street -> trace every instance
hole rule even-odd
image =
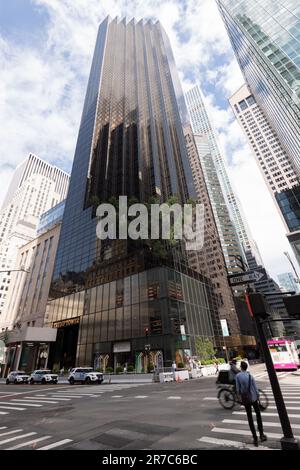
[[[134,449],[155,450],[184,449],[254,449],[251,435],[244,410],[239,405],[228,411],[221,408],[217,400],[216,376],[178,383],[152,384],[123,383],[95,385],[30,385],[0,385],[0,450],[35,449],[39,450],[60,449],[94,450],[117,449],[127,450]],[[259,446],[259,449],[280,449],[281,428],[264,365],[258,365],[251,368],[259,387],[269,394],[270,403],[267,411],[262,414],[268,441]],[[300,377],[290,373],[278,373],[295,436],[300,436]]]

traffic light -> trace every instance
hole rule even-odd
[[[146,338],[147,336],[148,338],[150,331],[148,327],[147,326],[144,330]]]
[[[246,294],[246,299],[248,307],[249,310],[251,315],[255,318],[266,319],[270,316],[268,312],[268,307],[266,303],[265,299],[263,295],[259,293],[249,293],[251,294]]]
[[[288,313],[290,316],[294,316],[295,318],[300,320],[300,295],[298,294],[299,295],[288,296],[284,296],[283,299],[284,303]]]

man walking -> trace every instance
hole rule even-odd
[[[259,397],[259,392],[254,378],[247,372],[248,364],[242,360],[241,365],[241,372],[235,376],[236,386],[236,390],[237,394],[241,397],[241,401],[245,408],[247,415],[249,426],[253,436],[253,442],[254,446],[258,447],[258,440],[256,431],[253,420],[252,411],[252,405],[254,409],[256,414],[258,429],[260,436],[261,443],[267,440],[267,438],[263,430],[263,425],[258,401]]]

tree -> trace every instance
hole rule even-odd
[[[209,338],[205,338],[198,336],[195,339],[195,345],[197,356],[199,356],[200,360],[206,360],[210,359],[215,356],[215,352],[213,344],[210,340]]]

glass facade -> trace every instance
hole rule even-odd
[[[91,365],[104,367],[127,363],[135,364],[138,371],[146,370],[150,363],[171,364],[175,357],[183,357],[181,351],[193,348],[193,335],[219,336],[218,302],[209,279],[189,269],[186,253],[181,245],[173,249],[159,241],[153,245],[142,244],[140,240],[99,240],[96,235],[96,207],[102,202],[108,202],[121,195],[143,202],[149,202],[153,196],[161,202],[175,195],[181,204],[191,197],[197,197],[187,151],[183,127],[188,116],[169,41],[160,24],[149,21],[131,22],[112,20],[108,17],[99,28],[79,132],[68,194],[65,207],[50,294],[46,323],[58,328],[58,340],[49,360],[50,366]],[[182,340],[179,328],[185,324],[190,336]],[[73,358],[76,334],[78,345]]]
[[[300,175],[300,35],[300,6],[298,0],[244,0],[240,1],[226,0],[217,0],[222,15],[238,60],[247,82],[253,94],[280,138],[293,163],[296,172]]]
[[[57,327],[69,327],[73,323],[79,323],[79,331],[76,364],[80,366],[92,365],[97,358],[106,358],[106,366],[114,366],[114,353],[118,345],[127,344],[127,361],[137,366],[139,354],[145,354],[145,344],[149,343],[152,352],[159,352],[165,363],[170,366],[177,353],[186,349],[195,352],[194,340],[197,335],[211,338],[215,343],[215,336],[220,334],[220,326],[216,315],[212,315],[213,305],[212,285],[201,274],[194,278],[165,267],[161,267],[145,271],[114,281],[96,286],[83,292],[71,294],[48,302],[47,315],[47,325]],[[184,326],[184,337],[182,333],[182,326]],[[55,367],[62,366],[57,363]]]
[[[279,193],[275,193],[275,197],[278,204],[287,226],[290,232],[294,232],[300,230],[300,186],[296,186],[291,189],[288,189]]]
[[[220,151],[217,141],[217,137],[209,118],[201,91],[199,87],[195,86],[185,94],[185,96],[197,147],[198,152],[204,174],[207,187],[224,255],[229,273],[240,272],[236,257],[240,256],[244,257],[242,245],[249,246],[249,235],[242,217],[239,203],[235,194],[228,176],[223,157]]]

